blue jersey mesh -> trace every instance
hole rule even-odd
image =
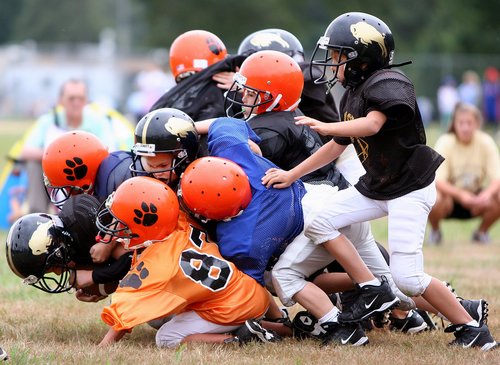
[[[116,190],[119,185],[124,181],[132,177],[129,167],[132,162],[132,155],[130,152],[122,151],[116,151],[109,154],[102,162],[99,167],[95,183],[94,195],[101,201],[105,200],[109,194]]]
[[[261,179],[267,169],[277,166],[268,160],[253,153],[249,148],[248,139],[259,141],[257,137],[244,121],[231,118],[220,118],[213,122],[209,130],[208,147],[211,155],[229,159],[239,164],[244,170],[249,178],[252,191],[252,201],[242,214],[228,222],[219,222],[217,226],[217,238],[221,254],[236,265],[242,271],[256,279],[259,283],[264,284],[263,275],[270,260],[280,255],[286,247],[303,229],[303,216],[301,200],[305,193],[304,187],[301,181],[296,182],[286,189],[268,189],[261,183]]]

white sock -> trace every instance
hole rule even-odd
[[[479,327],[479,323],[475,320],[470,321],[472,322],[466,323],[466,324],[473,327]]]
[[[362,287],[366,285],[376,286],[380,286],[381,284],[381,282],[376,278],[374,279],[366,282],[360,283],[359,282],[359,286]]]
[[[319,319],[318,318],[318,323],[321,324],[328,322],[338,322],[338,318],[339,312],[338,308],[334,307],[333,308],[333,309],[329,311],[329,312]]]

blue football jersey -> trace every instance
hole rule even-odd
[[[252,191],[252,198],[251,202],[241,215],[226,222],[218,222],[216,230],[220,252],[226,259],[230,260],[241,270],[255,279],[260,283],[264,285],[264,272],[270,260],[279,256],[290,242],[302,231],[304,222],[301,201],[305,193],[304,184],[299,180],[286,189],[267,188],[262,184],[261,179],[269,168],[278,167],[266,158],[257,155],[250,150],[248,139],[258,142],[259,138],[252,130],[245,121],[232,118],[218,118],[210,126],[208,136],[208,147],[210,155],[225,158],[233,161],[242,167],[248,176]]]
[[[129,167],[132,163],[132,153],[124,151],[114,151],[107,156],[102,162],[99,167],[96,177],[94,192],[94,195],[102,202],[124,181],[132,177],[132,174]]]

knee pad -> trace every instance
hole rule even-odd
[[[403,271],[399,272],[391,270],[393,279],[396,285],[401,291],[404,294],[410,297],[419,296],[424,292],[430,283],[431,277],[427,274],[423,272],[415,272]]]
[[[297,272],[288,268],[282,268],[278,269],[272,269],[272,282],[277,295],[284,306],[288,307],[292,306],[297,303],[292,299],[295,294],[303,289],[307,282],[304,276]]]

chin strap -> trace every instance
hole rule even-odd
[[[388,69],[396,67],[399,67],[407,65],[412,64],[412,62],[410,59],[409,61],[401,62],[403,63],[392,64],[384,68]]]

